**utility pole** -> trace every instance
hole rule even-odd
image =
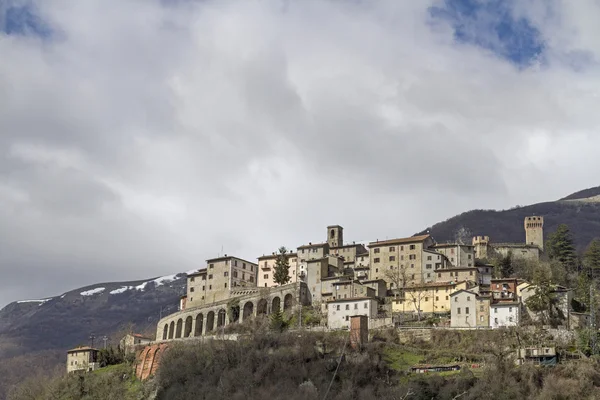
[[[595,314],[594,293],[594,282],[592,282],[590,286],[590,326],[591,324],[590,343],[591,351],[592,355],[596,354],[596,341],[597,337],[596,320]]]
[[[91,346],[89,347],[93,348],[94,346],[94,339],[97,337],[92,333],[89,338],[91,341]]]
[[[108,348],[107,347],[107,342],[108,338],[105,334],[105,337],[104,335],[102,339],[104,342],[104,349]]]

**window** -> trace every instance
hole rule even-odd
[[[454,248],[451,248],[450,251],[451,254],[454,254]]]
[[[205,286],[203,286],[202,289],[202,291],[205,291]]]
[[[480,311],[483,312],[484,311],[484,307],[482,304],[480,307]]]
[[[268,279],[269,277],[268,273],[267,275],[266,273],[263,277],[264,279]]]
[[[374,263],[379,263],[380,262],[380,258],[375,258],[374,261]]]
[[[347,321],[349,321],[349,316],[346,316],[345,319]]]
[[[246,264],[244,263],[243,262],[242,267],[245,271],[246,267]]]
[[[461,309],[459,306],[457,309],[457,314],[461,314]]]
[[[190,292],[194,292],[194,287],[191,287],[190,290]]]
[[[470,301],[470,296],[467,296],[467,301]]]
[[[340,305],[337,305],[337,311],[340,311]]]
[[[494,308],[494,313],[498,313],[498,309],[496,308]]]
[[[445,296],[447,297],[444,299],[448,300],[449,298],[449,296]]]
[[[472,260],[472,256],[470,253],[468,256],[469,261],[471,258]]]
[[[391,252],[395,251],[395,247],[389,247],[389,251]]]
[[[364,308],[367,309],[368,308],[368,304],[366,301],[364,304]]]
[[[509,322],[513,322],[513,317],[511,316],[509,316],[509,320],[508,318]]]
[[[378,272],[378,268],[376,268],[375,272],[377,273]]]
[[[242,279],[245,280],[246,278],[245,277],[245,273],[242,273]]]
[[[254,283],[252,282],[254,282],[254,278],[252,275],[250,278],[250,282]]]
[[[437,301],[439,301],[439,296],[436,296],[435,299]]]
[[[209,268],[212,268],[210,269],[214,268],[214,264],[212,262],[210,265],[209,263]]]
[[[390,256],[389,259],[389,261],[395,261],[395,256]]]
[[[432,268],[432,264],[426,264],[426,269],[431,269]]]
[[[458,302],[458,297],[455,297],[455,302]]]
[[[379,248],[375,248],[374,251],[375,255],[376,254],[380,253],[380,249]]]
[[[212,290],[212,285],[209,285],[209,290]]]
[[[473,271],[470,271],[469,274],[471,277],[473,275]]]
[[[412,281],[413,280],[415,279],[415,275],[413,273],[411,276]]]
[[[414,245],[410,245],[409,249],[411,250],[415,250],[416,246]]]
[[[236,271],[233,272],[233,277],[236,278],[238,277],[238,272]]]
[[[190,280],[190,282],[194,282],[195,280],[195,279],[193,276]]]
[[[225,271],[224,273],[224,277],[227,277],[229,275],[229,271]]]
[[[512,313],[512,307],[509,307],[509,312]]]
[[[427,255],[427,260],[432,260],[432,256],[430,254],[428,257]]]
[[[358,304],[356,304],[358,303],[354,304],[354,309],[357,310],[358,308]]]
[[[390,266],[390,270],[393,270],[393,266]]]
[[[237,266],[237,260],[234,260],[234,266]]]
[[[253,271],[253,265],[250,265],[250,271]]]
[[[213,279],[213,275],[211,274],[212,275],[208,275],[208,279],[211,280],[209,279]]]
[[[427,273],[427,278],[430,278],[431,276],[431,274],[429,273]]]
[[[412,254],[414,255],[409,255],[409,259],[411,260],[416,259],[416,255]]]
[[[441,273],[438,273],[438,278],[441,278]]]
[[[349,303],[348,305],[347,303],[345,309],[348,310],[350,309]]]
[[[227,283],[224,283],[224,288],[227,288]]]
[[[401,255],[400,258],[400,260],[404,260],[404,255]]]
[[[429,300],[429,298],[427,297],[425,297],[425,302],[428,302]]]
[[[411,264],[411,268],[414,268],[414,264]]]
[[[465,310],[465,314],[469,314],[469,307],[466,307]]]

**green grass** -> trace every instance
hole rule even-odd
[[[406,346],[396,345],[390,345],[384,349],[383,356],[384,354],[384,360],[388,363],[389,367],[397,371],[407,372],[411,366],[421,363],[423,361],[424,357],[422,353]]]

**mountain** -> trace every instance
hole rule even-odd
[[[462,228],[471,232],[473,236],[483,235],[489,236],[491,241],[496,243],[507,242],[525,243],[525,235],[523,222],[525,217],[535,215],[544,216],[544,234],[545,238],[556,229],[558,225],[563,223],[569,226],[577,249],[581,251],[588,245],[591,240],[600,236],[600,187],[594,187],[577,192],[558,200],[525,206],[519,206],[506,210],[474,210],[466,212],[434,225],[417,234],[429,232],[437,242],[455,241],[456,232]]]
[[[117,344],[125,330],[131,325],[137,332],[153,334],[160,316],[177,311],[180,296],[185,292],[186,282],[186,273],[139,281],[103,283],[88,286],[67,292],[59,296],[36,300],[22,300],[8,304],[0,312],[0,399],[5,398],[7,388],[27,376],[49,372],[56,368],[64,368],[63,363],[67,357],[65,351],[78,345],[90,343],[89,337],[92,333],[96,338],[95,346],[99,347],[103,345],[103,336],[107,335],[109,344]]]

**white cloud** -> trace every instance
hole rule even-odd
[[[222,251],[251,259],[285,244],[290,247],[322,239],[325,225],[338,222],[346,227],[348,239],[358,241],[411,234],[439,220],[471,208],[505,207],[552,199],[595,184],[600,162],[592,150],[599,147],[598,76],[589,63],[598,60],[600,50],[595,19],[600,14],[594,2],[557,2],[551,13],[540,1],[519,2],[515,13],[532,19],[546,43],[545,62],[522,70],[487,50],[455,41],[451,27],[442,21],[432,21],[427,8],[441,1],[393,1],[365,2],[313,1],[218,2],[92,1],[37,0],[39,15],[54,31],[50,39],[0,35],[0,213],[0,261],[5,287],[0,304],[19,297],[43,297],[98,280],[125,280],[201,268],[204,259]]]

